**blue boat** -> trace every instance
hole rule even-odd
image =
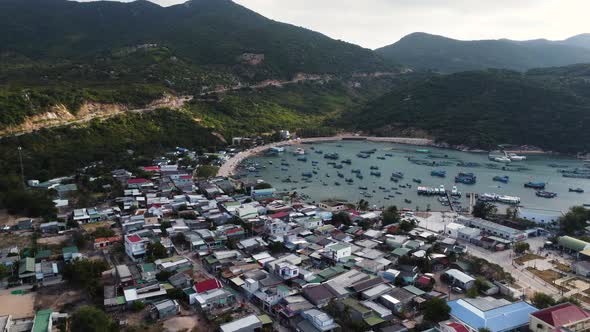
[[[377,170],[380,168],[376,166],[370,166],[370,169],[373,170]]]
[[[356,176],[358,179],[363,179],[363,175],[359,173],[357,173]]]
[[[393,172],[391,176],[392,178],[396,178],[401,179],[405,176],[404,175],[402,172]]]
[[[455,178],[455,183],[471,184],[475,184],[476,182],[476,176],[472,173],[466,173],[460,172]]]
[[[546,184],[543,182],[528,182],[524,184],[525,189],[526,188],[541,189],[545,189]]]
[[[557,196],[557,193],[553,192],[541,191],[537,191],[536,194],[536,196],[544,198],[553,198]]]
[[[422,180],[421,179],[413,178],[413,180],[412,178],[413,182],[420,184],[422,183]]]
[[[344,167],[340,164],[337,164],[332,167],[335,169],[341,169]]]
[[[351,160],[349,159],[344,159],[346,160],[342,160],[341,163],[345,164],[349,164],[350,165],[351,164]]]
[[[493,179],[493,181],[505,183],[508,183],[509,181],[509,176],[494,176]]]
[[[442,170],[434,170],[432,171],[431,172],[431,176],[442,177],[446,177],[446,171]]]
[[[335,160],[339,159],[339,154],[337,153],[328,153],[324,154],[324,156],[325,159],[330,159]]]
[[[298,161],[307,162],[307,157],[303,156],[297,158]]]
[[[370,174],[371,175],[379,177],[381,176],[381,172],[377,171],[371,171]]]
[[[311,172],[303,172],[302,175],[304,177],[311,177],[313,176]]]

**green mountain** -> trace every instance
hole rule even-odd
[[[0,5],[0,54],[5,57],[16,58],[22,57],[39,61],[56,61],[60,60],[83,61],[155,46],[167,48],[177,57],[196,66],[219,67],[251,77],[270,78],[289,77],[296,73],[333,73],[371,72],[388,68],[380,57],[370,50],[330,38],[314,31],[270,20],[229,0],[192,0],[180,5],[161,7],[145,0],[128,3],[105,1],[82,3],[64,0],[1,0]]]
[[[423,33],[414,33],[404,37],[394,44],[377,49],[377,53],[390,60],[419,70],[432,70],[445,73],[493,68],[508,69],[522,71],[533,68],[544,67],[563,66],[572,64],[590,62],[590,44],[588,35],[579,35],[563,41],[549,41],[544,39],[525,41],[515,41],[506,39],[465,41]]]
[[[525,74],[511,71],[496,70],[465,72],[432,77],[408,83],[373,101],[363,110],[346,114],[343,118],[353,127],[380,135],[409,135],[434,137],[437,141],[459,146],[493,148],[500,144],[534,145],[550,150],[572,153],[590,151],[590,105],[588,65],[572,67],[534,70]]]

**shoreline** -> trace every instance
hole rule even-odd
[[[273,147],[280,146],[284,146],[301,144],[319,142],[342,141],[350,140],[355,141],[386,142],[419,146],[435,146],[433,140],[421,138],[397,137],[380,137],[366,136],[344,135],[339,136],[323,137],[303,138],[277,142],[255,147],[238,153],[227,160],[219,169],[216,176],[227,177],[234,175],[236,168],[243,160],[259,154]]]

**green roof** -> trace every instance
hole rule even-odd
[[[588,246],[590,246],[590,243],[568,236],[563,236],[558,239],[558,244],[561,246],[577,252],[582,251]]]
[[[342,303],[346,306],[347,306],[363,315],[368,314],[372,312],[372,310],[360,304],[357,300],[350,298],[346,298],[342,300]]]
[[[406,241],[403,245],[408,248],[414,249],[418,249],[420,247],[420,243],[416,241],[412,240]]]
[[[46,310],[41,310],[37,311],[37,312],[34,319],[34,323],[33,327],[32,332],[46,332],[48,331],[49,323],[53,311],[50,309],[44,309]]]
[[[415,295],[420,296],[426,293],[422,290],[414,286],[410,285],[408,286],[402,287],[406,290],[414,294]]]
[[[272,320],[268,315],[264,314],[256,317],[262,322],[263,325],[269,324],[272,324],[273,322]]]
[[[156,268],[155,264],[153,263],[145,263],[147,264],[142,264],[142,268],[143,272],[149,273],[150,272],[155,272]]]
[[[407,248],[395,248],[391,253],[396,256],[404,256],[411,252],[411,249]]]
[[[335,266],[323,270],[318,273],[318,276],[324,279],[328,279],[332,277],[342,273],[346,271],[345,269],[339,266]]]
[[[374,326],[384,322],[386,321],[374,314],[373,314],[368,317],[364,318],[364,322],[370,326]]]
[[[338,243],[333,245],[328,246],[329,250],[333,250],[336,251],[348,248],[350,247],[349,245],[341,244],[342,243]]]
[[[188,287],[188,288],[183,289],[183,292],[187,295],[189,296],[196,293],[196,292],[192,287]]]
[[[116,298],[116,302],[118,305],[122,305],[126,303],[125,297],[124,296],[120,296]]]
[[[35,259],[30,257],[26,257],[19,262],[19,274],[23,274],[29,272],[35,273]]]
[[[66,247],[62,248],[62,252],[64,255],[67,254],[74,254],[79,252],[78,248],[75,246],[68,246],[70,247]]]
[[[35,256],[36,259],[42,259],[47,258],[52,256],[52,251],[50,250],[41,250],[37,252]]]

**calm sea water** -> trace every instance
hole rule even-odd
[[[527,156],[527,160],[509,163],[511,169],[521,168],[521,170],[510,170],[492,169],[491,167],[501,168],[504,164],[489,161],[487,154],[471,153],[428,147],[429,153],[415,152],[419,147],[399,144],[358,141],[339,141],[289,146],[282,154],[256,156],[245,161],[244,165],[258,165],[258,172],[253,172],[242,169],[240,173],[249,178],[263,179],[279,190],[292,191],[308,196],[310,201],[317,201],[325,199],[341,199],[354,202],[364,199],[377,207],[393,205],[423,210],[429,207],[435,211],[448,211],[448,207],[441,205],[435,196],[427,197],[417,195],[417,186],[437,187],[443,184],[448,191],[455,185],[462,194],[461,203],[464,208],[469,204],[465,193],[491,193],[521,197],[521,205],[525,207],[566,211],[570,206],[590,203],[590,179],[563,178],[557,170],[568,168],[583,167],[582,161],[564,157],[537,155]],[[547,182],[546,191],[556,192],[558,196],[551,199],[537,197],[533,189],[523,188],[527,181]],[[460,172],[473,172],[478,179],[475,185],[455,184],[454,177]],[[404,172],[404,178],[397,183],[390,181],[391,172]],[[297,160],[300,156],[293,154],[296,148],[304,148],[307,162]],[[357,158],[358,152],[377,149],[368,159]],[[496,182],[491,179],[497,175],[506,175],[510,177],[509,183]],[[430,176],[431,170],[444,170],[448,176],[444,178]],[[439,162],[448,165],[436,166],[419,165],[409,160],[409,158],[425,163]],[[336,161],[323,158],[325,153],[338,153],[340,158]],[[381,177],[370,176],[371,166],[378,167]],[[461,162],[480,164],[475,167],[463,167],[456,165]],[[359,180],[351,170],[359,168],[364,178]],[[582,194],[569,192],[569,188],[581,188],[586,191]],[[327,162],[334,162],[338,165],[342,165],[342,169],[336,169]],[[303,172],[313,172],[310,178],[302,177]],[[340,163],[345,159],[351,159],[351,165]],[[354,179],[352,184],[345,182],[349,178]],[[421,184],[415,183],[413,179],[421,179]],[[287,178],[298,183],[286,183]],[[337,177],[338,172],[343,174],[344,178]],[[367,187],[366,191],[358,187]],[[287,162],[289,166],[280,165]],[[318,162],[313,166],[312,161]],[[408,186],[403,189],[400,185]]]

